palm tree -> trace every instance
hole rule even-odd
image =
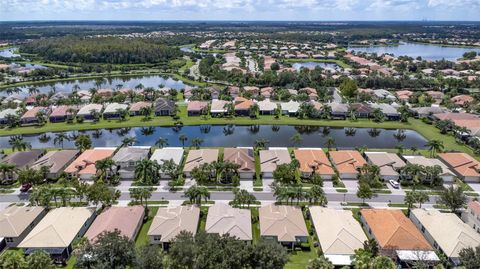
[[[313,185],[308,191],[306,195],[306,197],[309,201],[311,203],[318,204],[322,206],[326,206],[328,202],[327,199],[327,198],[321,186],[317,185]]]
[[[294,134],[290,139],[291,140],[294,147],[299,145],[302,141],[302,137],[298,132]]]
[[[135,180],[140,182],[145,185],[155,185],[158,183],[160,166],[159,165],[156,161],[152,161],[147,159],[145,159],[141,161],[135,166]]]
[[[140,200],[140,201],[143,205],[143,201],[145,201],[145,208],[148,213],[148,199],[151,198],[152,194],[154,189],[151,187],[140,187],[138,188],[134,188],[130,189],[130,196],[136,200]]]
[[[178,139],[181,141],[182,145],[182,147],[185,147],[185,143],[188,139],[187,135],[185,134],[180,134]]]
[[[168,144],[168,140],[167,138],[159,137],[155,143],[155,145],[159,147],[160,149],[165,147],[168,146],[169,142]]]
[[[17,150],[20,151],[24,151],[32,148],[31,144],[29,142],[25,141],[24,140],[22,136],[14,136],[9,139],[9,143],[11,146],[13,151]]]
[[[112,158],[104,158],[106,159],[99,160],[95,163],[95,167],[97,171],[98,179],[101,180],[107,179],[112,173],[112,167],[114,167],[115,163]],[[109,173],[110,171],[110,175]]]
[[[29,88],[28,91],[30,95],[32,95],[38,93],[39,93],[39,89],[37,87],[33,86]]]
[[[14,164],[4,163],[0,163],[0,172],[2,176],[1,177],[0,181],[3,185],[3,183],[8,183],[12,178],[13,180],[13,173],[16,169],[16,167]]]
[[[151,116],[153,109],[151,106],[144,106],[146,107],[142,107],[139,112],[140,112],[140,114],[144,116],[144,120],[147,120],[151,118]]]
[[[431,140],[426,144],[427,148],[428,146],[430,151],[430,156],[433,158],[438,152],[442,152],[444,148],[443,141],[437,140],[433,139],[435,140]]]
[[[54,143],[56,145],[61,145],[62,150],[64,147],[64,142],[65,140],[69,141],[70,140],[69,136],[62,132],[63,133],[59,133],[55,134]]]
[[[91,148],[92,144],[92,142],[89,136],[87,135],[81,134],[83,135],[79,135],[75,140],[75,145],[77,148],[78,149],[83,152],[84,151]]]
[[[122,141],[122,143],[120,147],[129,146],[133,146],[137,141],[135,137],[125,137]]]
[[[203,143],[203,139],[199,138],[193,138],[191,142],[191,147],[193,147],[197,149],[199,149],[202,143]]]
[[[331,149],[331,148],[335,147],[336,141],[335,143],[335,139],[330,136],[329,136],[326,141],[325,144],[325,145],[327,148],[329,152]]]
[[[269,141],[265,139],[257,139],[259,140],[255,140],[254,144],[254,148],[257,150],[262,149],[266,149],[266,148],[269,143]]]
[[[202,200],[208,201],[210,198],[210,194],[207,188],[203,186],[199,186],[195,185],[186,190],[184,194],[188,197],[190,202],[195,204],[200,205]]]

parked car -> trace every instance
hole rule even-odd
[[[20,192],[24,193],[29,191],[31,189],[32,185],[33,184],[27,183],[26,184],[22,184],[21,189],[20,187]]]
[[[393,180],[389,180],[389,183],[393,188],[398,189],[399,189],[400,185],[397,181]]]

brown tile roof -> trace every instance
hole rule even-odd
[[[298,207],[277,205],[271,204],[260,208],[259,209],[260,232],[261,236],[276,236],[279,242],[296,242],[297,237],[308,237],[308,232],[303,215],[302,210]]]
[[[29,110],[21,117],[22,119],[27,118],[35,118],[37,113],[42,111],[46,111],[47,108],[43,107],[33,107],[33,108]]]
[[[200,111],[208,107],[209,103],[208,102],[200,101],[189,101],[187,107],[187,111]]]
[[[440,120],[464,120],[475,119],[479,119],[479,117],[477,115],[468,113],[461,113],[445,112],[447,113],[442,113],[434,114],[435,117]]]
[[[255,170],[255,161],[253,155],[253,151],[252,149],[240,148],[224,148],[224,154],[223,159],[224,161],[228,161],[240,165],[239,172],[254,172]]]
[[[315,168],[315,173],[322,175],[333,175],[334,171],[331,164],[326,155],[322,149],[298,149],[294,151],[295,158],[299,161],[300,165],[299,170],[304,173],[311,173]]]
[[[465,153],[443,153],[438,155],[438,157],[450,166],[459,174],[462,176],[469,177],[471,176],[478,177],[480,176],[480,162],[475,159],[469,155]]]
[[[405,216],[401,210],[379,209],[363,209],[360,211],[363,218],[367,224],[380,247],[385,249],[392,248],[396,250],[432,250],[432,248],[427,241],[417,229],[410,219]]]
[[[358,151],[350,150],[342,150],[338,151],[331,151],[330,154],[332,161],[339,173],[357,173],[359,168],[361,168],[366,162],[365,160]]]
[[[111,149],[90,149],[85,151],[66,168],[64,172],[69,173],[88,174],[96,174],[96,169],[95,165],[96,161],[105,159],[112,156],[115,150]]]
[[[139,101],[141,102],[138,102],[131,104],[129,110],[133,112],[137,112],[141,110],[141,109],[145,107],[149,107],[153,105],[149,102]]]
[[[254,104],[253,101],[250,100],[242,97],[236,97],[235,100],[235,110],[246,110],[250,109],[253,104]]]
[[[466,95],[459,95],[452,98],[451,97],[451,101],[458,105],[465,105],[466,103],[470,103],[474,101],[474,98],[472,96]]]

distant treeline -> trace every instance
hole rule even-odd
[[[153,63],[164,62],[181,56],[181,52],[176,48],[157,42],[151,39],[133,38],[124,39],[112,37],[94,38],[64,37],[62,38],[53,38],[36,40],[21,46],[20,48],[22,52],[36,54],[47,60],[54,61],[82,63],[97,63],[120,64]]]

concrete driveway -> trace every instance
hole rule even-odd
[[[480,183],[467,183],[475,192],[480,193]]]
[[[349,192],[356,192],[358,187],[358,181],[356,180],[342,180],[343,184],[344,182],[345,188],[347,188]]]

